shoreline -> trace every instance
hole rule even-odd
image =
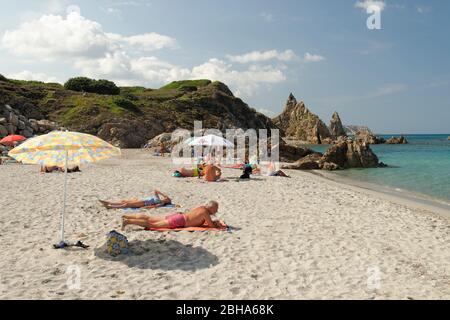
[[[432,198],[424,194],[420,194],[407,190],[402,189],[401,191],[392,187],[357,180],[339,176],[329,172],[316,170],[314,171],[309,171],[309,173],[327,180],[339,185],[343,185],[357,191],[376,196],[384,200],[390,201],[394,203],[406,206],[410,208],[428,211],[450,219],[450,204],[441,199]]]

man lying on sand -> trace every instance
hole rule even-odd
[[[138,208],[151,209],[161,207],[172,203],[172,199],[158,190],[154,190],[154,196],[148,199],[144,200],[122,200],[118,202],[111,202],[99,200],[107,209],[115,209],[134,208]]]
[[[123,215],[122,231],[128,225],[137,225],[148,229],[153,228],[164,228],[175,229],[189,227],[201,227],[206,224],[209,227],[214,228],[220,226],[218,222],[211,219],[211,216],[217,213],[219,205],[216,201],[210,201],[204,206],[196,208],[185,214],[178,213],[163,217],[152,217],[142,214]]]

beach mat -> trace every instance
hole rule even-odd
[[[228,231],[229,229],[228,225],[226,225],[223,221],[219,221],[221,225],[221,227],[213,228],[208,227],[205,225],[202,227],[191,227],[174,229],[166,228],[148,228],[145,230],[149,231],[168,232],[173,231],[177,232],[182,231],[196,232],[215,231]]]
[[[122,208],[121,210],[125,212],[133,212],[145,210],[149,210],[148,209],[140,208]],[[157,208],[176,208],[177,206],[173,204],[168,204],[167,205],[160,207]]]

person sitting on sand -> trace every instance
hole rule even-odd
[[[154,190],[154,196],[148,199],[142,200],[122,200],[118,202],[111,202],[99,200],[102,204],[104,206],[108,209],[114,209],[135,208],[152,209],[162,207],[172,203],[172,200],[168,196],[157,190]]]
[[[185,214],[177,213],[164,217],[150,217],[144,214],[140,214],[124,215],[123,217],[122,231],[128,225],[135,225],[143,227],[147,229],[156,228],[165,228],[174,229],[192,227],[201,227],[206,225],[211,228],[219,227],[220,226],[219,222],[213,220],[210,218],[218,212],[219,204],[215,201],[209,201],[206,205],[196,208]]]
[[[243,174],[239,178],[243,180],[250,179],[250,175],[253,173],[253,169],[252,166],[247,163],[247,164],[244,165],[243,170]]]
[[[212,165],[210,164],[205,167],[203,171],[204,173],[204,177],[205,181],[211,182],[215,182],[219,180],[221,177],[222,172],[220,168],[214,165]]]
[[[197,177],[199,178],[203,176],[204,175],[203,170],[203,165],[197,165],[196,167],[192,169],[184,168],[184,167],[174,172],[174,176],[179,177]]]

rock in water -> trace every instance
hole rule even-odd
[[[347,141],[339,143],[329,148],[319,161],[319,165],[322,169],[329,170],[354,168],[368,168],[379,167],[380,165],[378,157],[373,153],[368,144],[358,141],[347,140]]]
[[[277,117],[272,120],[273,123],[281,129],[286,137],[296,139],[315,144],[322,144],[324,140],[331,138],[330,132],[328,128],[322,120],[318,116],[314,114],[305,106],[304,102],[298,102],[291,92],[283,112]]]
[[[355,135],[355,139],[363,143],[375,145],[373,144],[382,144],[386,142],[384,138],[378,137],[369,131],[364,130],[362,131],[358,131]]]
[[[342,123],[338,113],[336,112],[335,111],[330,122],[330,132],[333,139],[337,139],[340,137],[346,137],[347,135],[345,131]]]
[[[401,137],[393,137],[385,142],[387,144],[408,144],[408,143],[407,139],[403,136],[399,136]]]

